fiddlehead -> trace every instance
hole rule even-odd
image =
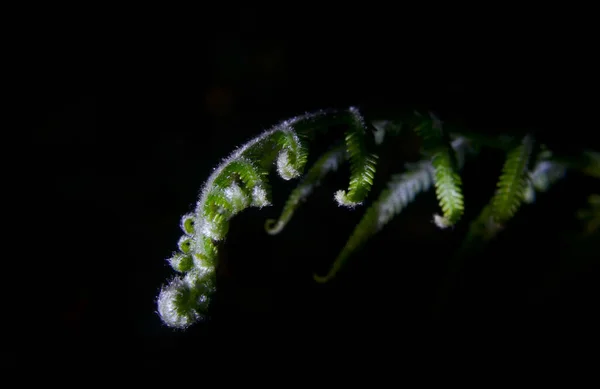
[[[180,224],[185,235],[179,240],[179,251],[168,260],[175,271],[185,273],[185,277],[176,277],[161,290],[158,299],[158,310],[161,317],[166,324],[173,327],[184,328],[201,319],[206,311],[215,283],[215,268],[218,250],[217,243],[225,238],[228,231],[230,219],[248,207],[263,207],[270,204],[269,185],[267,181],[268,167],[275,162],[278,174],[287,181],[300,175],[306,162],[306,149],[293,128],[294,121],[286,121],[249,142],[223,161],[208,179],[203,188],[194,213],[185,215]],[[297,121],[312,121],[318,114],[298,118]]]

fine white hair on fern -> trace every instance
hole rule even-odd
[[[228,187],[223,190],[223,193],[225,197],[233,207],[235,209],[244,209],[250,204],[250,200],[248,196],[238,184],[234,182]]]
[[[191,255],[180,252],[175,253],[167,260],[171,266],[175,271],[183,273],[188,271],[192,269],[194,265],[193,260]]]
[[[188,213],[182,216],[180,223],[180,227],[183,232],[188,235],[193,235],[194,231],[194,229],[195,215],[192,213]]]
[[[464,163],[466,152],[484,145],[508,152],[496,193],[469,232],[469,239],[476,236],[493,237],[515,213],[522,201],[533,201],[536,191],[543,191],[564,175],[565,167],[549,157],[540,158],[532,171],[527,171],[534,141],[528,134],[517,147],[511,138],[493,137],[482,143],[481,139],[489,136],[458,132],[454,134],[445,131],[440,120],[430,113],[428,117],[419,114],[417,120],[367,122],[356,107],[338,111],[320,111],[285,120],[239,147],[217,166],[202,187],[194,212],[184,215],[179,222],[183,233],[177,244],[179,249],[167,261],[179,275],[162,288],[157,298],[158,312],[164,323],[175,328],[186,328],[194,322],[204,319],[215,287],[219,245],[226,238],[231,218],[250,207],[260,208],[271,205],[268,175],[272,169],[285,181],[302,177],[298,185],[289,197],[278,220],[267,220],[265,227],[269,234],[276,234],[282,230],[301,203],[312,193],[326,173],[336,170],[345,159],[350,164],[350,180],[346,189],[337,191],[334,196],[339,205],[351,208],[366,202],[374,182],[378,156],[370,148],[384,143],[388,137],[398,135],[403,125],[416,130],[422,137],[422,154],[428,159],[407,165],[404,173],[392,176],[386,188],[367,210],[336,259],[326,277],[314,276],[318,282],[326,282],[333,277],[347,259],[364,243],[387,224],[420,194],[435,186],[439,205],[444,215],[435,214],[433,220],[439,228],[451,228],[460,220],[464,209],[459,171]],[[317,133],[332,127],[345,129],[343,144],[326,153],[304,174],[308,152],[305,144]],[[577,168],[589,175],[600,176],[599,153],[590,152]]]
[[[175,277],[165,286],[161,290],[157,300],[158,312],[163,322],[169,326],[175,328],[184,329],[201,319],[201,314],[195,309],[184,301],[189,298],[190,291],[187,283],[180,277]]]

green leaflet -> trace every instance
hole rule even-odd
[[[367,196],[373,184],[374,175],[378,156],[368,152],[365,139],[366,133],[364,120],[356,108],[350,108],[349,111],[351,115],[350,128],[346,133],[345,140],[350,163],[351,176],[348,191],[341,190],[337,191],[334,197],[340,206],[353,207],[362,203]]]
[[[462,192],[462,183],[460,175],[457,172],[457,168],[454,156],[454,152],[449,141],[443,131],[441,121],[431,114],[429,119],[424,119],[414,130],[423,138],[424,153],[431,156],[431,160],[434,171],[434,181],[438,200],[444,216],[434,215],[434,221],[439,228],[446,228],[452,226],[458,222],[463,214],[464,210],[464,204]]]
[[[516,212],[523,201],[528,179],[528,165],[533,146],[533,139],[530,135],[526,135],[520,144],[508,152],[497,187],[496,192],[491,201],[491,209],[492,215],[496,223],[503,224],[509,220]]]

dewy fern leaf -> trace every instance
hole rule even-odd
[[[194,213],[185,215],[180,224],[185,235],[179,241],[180,252],[174,254],[168,261],[177,272],[186,273],[184,277],[176,277],[161,290],[157,301],[159,313],[166,324],[173,327],[184,328],[203,318],[214,284],[216,259],[218,251],[216,243],[224,239],[228,231],[230,219],[248,207],[262,207],[270,205],[266,166],[276,163],[278,174],[286,180],[301,176],[308,154],[293,127],[295,123],[311,122],[317,115],[308,115],[284,122],[249,142],[223,161],[221,165],[212,173],[203,188]]]

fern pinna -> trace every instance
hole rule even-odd
[[[492,139],[454,129],[448,131],[442,121],[432,114],[416,113],[400,121],[367,121],[355,107],[344,110],[324,110],[285,120],[243,145],[222,161],[205,182],[194,211],[181,217],[183,235],[178,242],[178,250],[167,260],[178,274],[162,287],[157,300],[158,312],[164,323],[170,327],[185,328],[207,317],[211,300],[216,288],[215,270],[218,265],[219,244],[227,235],[231,219],[246,208],[271,206],[271,196],[268,175],[273,167],[283,180],[300,179],[284,206],[279,219],[265,221],[265,230],[272,235],[280,233],[290,221],[294,213],[329,173],[335,172],[342,163],[349,162],[350,176],[347,188],[336,191],[332,197],[342,207],[355,208],[367,202],[375,179],[380,145],[409,131],[422,139],[421,160],[405,164],[405,170],[391,176],[386,188],[370,202],[363,216],[325,275],[315,274],[314,281],[322,283],[332,280],[355,251],[421,194],[434,188],[441,212],[432,214],[432,221],[442,229],[451,228],[461,221],[465,209],[460,172],[470,156],[475,156],[482,145],[495,147],[507,153],[498,181],[496,191],[489,202],[471,222],[464,244],[466,248],[493,238],[515,214],[521,205],[535,201],[535,193],[548,190],[551,185],[563,177],[568,169],[577,169],[585,174],[598,177],[600,170],[598,153],[587,150],[582,158],[571,160],[557,158],[543,145],[538,145],[531,133],[520,139],[512,137],[497,137]],[[334,128],[344,128],[343,142],[323,154],[306,170],[310,145],[322,132]]]

